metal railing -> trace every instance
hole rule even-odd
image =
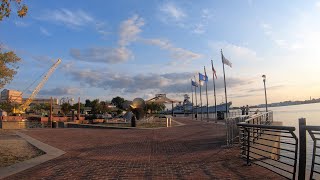
[[[305,118],[299,118],[298,138],[295,132],[296,128],[291,126],[278,126],[270,125],[252,124],[244,122],[236,124],[240,127],[241,156],[246,159],[246,164],[249,165],[254,163],[264,167],[287,178],[294,179],[306,179],[310,172],[309,179],[320,179],[320,145],[316,143],[320,140],[320,126],[307,126]],[[307,132],[311,137],[313,144],[312,151],[313,149],[312,158],[307,156]],[[306,164],[311,162],[306,161],[312,159],[311,164],[311,169],[307,169]],[[249,119],[245,121],[254,122]]]
[[[226,128],[227,146],[229,146],[239,142],[239,137],[240,133],[239,128],[237,125],[237,124],[242,122],[250,124],[265,125],[271,124],[273,121],[273,112],[271,111],[267,112],[265,112],[256,114],[248,115],[242,115],[234,117],[230,117],[225,120]]]
[[[256,124],[239,123],[238,125],[241,129],[240,139],[241,143],[241,156],[246,159],[246,164],[249,165],[252,163],[254,163],[269,169],[278,174],[285,177],[295,179],[296,175],[297,156],[298,144],[298,139],[294,132],[296,127],[282,126],[276,126]],[[281,147],[281,144],[285,144],[286,146]],[[286,153],[280,153],[280,151],[284,152]]]
[[[320,145],[317,145],[318,140],[320,140],[320,126],[305,126],[306,131],[308,131],[313,141],[313,149],[312,158],[310,174],[310,179],[315,179],[315,177],[317,174],[319,179],[320,174],[320,170],[317,169],[320,169]],[[316,168],[317,167],[319,168]]]

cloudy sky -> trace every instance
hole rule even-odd
[[[320,81],[318,77],[320,65],[320,53],[318,49],[320,40],[320,1],[268,0],[261,1],[251,0],[216,1],[210,0],[193,1],[131,0],[106,1],[102,0],[90,1],[25,1],[29,8],[28,16],[21,19],[14,14],[0,23],[0,42],[3,50],[14,50],[23,60],[14,81],[4,88],[22,90],[26,97],[36,85],[31,86],[59,57],[63,61],[40,92],[38,97],[79,97],[92,99],[109,100],[118,95],[130,99],[141,97],[145,99],[152,97],[157,93],[166,93],[168,97],[182,100],[185,93],[191,94],[190,79],[198,72],[202,72],[205,65],[209,76],[208,90],[209,96],[209,103],[213,105],[213,89],[211,65],[210,61],[212,58],[217,74],[217,103],[222,102],[224,98],[223,77],[220,49],[223,49],[224,54],[233,64],[232,68],[226,66],[226,74],[228,98],[236,106],[247,104],[251,105],[264,103],[264,95],[262,77],[263,73],[267,76],[268,102],[275,102],[289,100],[301,100],[320,97]]]

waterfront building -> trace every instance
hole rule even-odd
[[[1,91],[1,95],[0,102],[5,102],[18,104],[22,104],[22,93],[21,91],[13,90],[3,89],[5,90]]]

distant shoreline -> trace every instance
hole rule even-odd
[[[300,103],[296,103],[293,102],[288,104],[283,104],[273,105],[277,103],[268,104],[268,107],[278,107],[291,106],[300,105],[313,104],[320,103],[320,102],[316,102]],[[256,105],[254,106],[248,106],[251,108],[265,108],[265,105]],[[233,109],[239,109],[242,107],[232,107],[234,108],[230,108]]]

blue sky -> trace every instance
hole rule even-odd
[[[222,102],[224,94],[220,48],[233,64],[232,68],[226,67],[228,97],[234,105],[261,104],[265,101],[261,75],[266,73],[269,102],[306,99],[311,97],[319,98],[320,83],[317,77],[320,53],[317,48],[320,37],[320,1],[258,1],[254,0],[214,1],[210,0],[194,1],[189,0],[181,1],[142,1],[138,0],[122,1],[74,1],[24,1],[30,9],[26,18],[19,18],[14,14],[0,23],[0,41],[3,50],[13,50],[23,59],[15,79],[4,88],[23,90],[42,75],[59,57],[63,61],[40,92],[38,97],[79,97],[92,99],[109,100],[118,95],[130,99],[137,97],[148,99],[158,93],[167,93],[170,98],[182,99],[185,93],[190,93],[190,78],[206,66],[209,77],[209,104],[213,103],[213,94],[210,59],[213,59],[217,74],[217,101]],[[25,91],[25,97],[33,90],[34,86]]]

